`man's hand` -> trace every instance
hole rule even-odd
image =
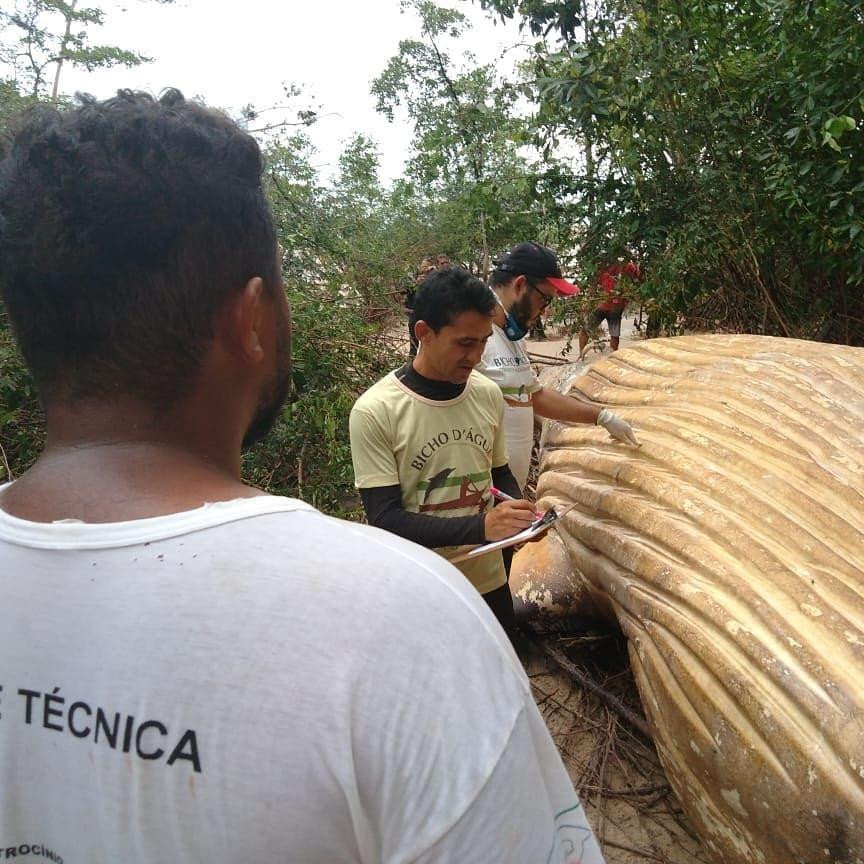
[[[596,424],[604,427],[609,433],[612,438],[634,446],[641,446],[641,442],[636,437],[630,425],[624,420],[616,415],[608,409],[604,408],[600,412],[596,420]]]
[[[527,528],[537,517],[534,506],[528,501],[524,499],[499,502],[485,517],[484,528],[486,541],[491,542],[507,538]]]

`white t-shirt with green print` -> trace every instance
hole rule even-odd
[[[533,444],[534,416],[532,405],[532,397],[542,386],[533,370],[522,340],[516,342],[509,340],[501,328],[493,324],[493,332],[486,345],[482,359],[476,370],[498,385],[505,400],[504,430],[510,468],[520,487],[524,491],[528,475]]]

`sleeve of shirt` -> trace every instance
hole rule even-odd
[[[506,745],[488,780],[454,825],[432,846],[415,860],[420,864],[434,864],[441,861],[562,862],[569,864],[603,864],[603,857],[586,815],[541,717],[533,702],[529,699],[518,718]]]
[[[566,770],[532,696],[528,680],[504,632],[472,586],[464,580],[440,578],[447,563],[430,557],[433,553],[414,547],[390,593],[374,597],[379,613],[374,631],[357,633],[354,661],[368,671],[350,703],[357,727],[352,734],[365,744],[355,750],[354,764],[365,825],[373,826],[377,860],[385,862],[468,862],[602,864],[602,857]],[[385,633],[388,649],[382,653],[381,634]],[[367,650],[376,662],[364,659]]]
[[[492,460],[492,468],[497,468],[508,463],[508,458],[504,428],[504,400],[500,390],[495,393],[498,413],[498,422],[493,443]]]
[[[384,423],[382,418],[367,410],[355,406],[350,413],[349,422],[349,433],[356,488],[380,487],[399,484],[400,480],[390,434]]]
[[[491,475],[493,483],[497,489],[514,498],[519,499],[523,497],[523,493],[516,480],[508,464],[492,469]]]
[[[403,508],[401,488],[398,484],[386,487],[360,488],[360,494],[369,524],[390,532],[428,548],[435,548],[449,546],[481,544],[485,542],[485,514],[444,518],[437,516],[408,512]],[[498,485],[509,494],[513,494],[510,490]]]

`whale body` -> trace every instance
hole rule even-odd
[[[648,723],[666,773],[708,854],[722,864],[816,864],[864,864],[864,349],[772,337],[708,335],[646,340],[604,358],[567,385],[570,395],[607,406],[630,422],[643,444],[637,449],[610,440],[603,428],[545,423],[536,499],[544,506],[576,505],[540,543],[527,544],[515,557],[510,583],[523,614],[576,612],[605,618],[623,629]]]

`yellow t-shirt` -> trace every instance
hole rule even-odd
[[[407,511],[446,518],[485,513],[492,504],[490,492],[491,470],[508,463],[502,424],[503,400],[499,387],[478,373],[473,371],[462,394],[453,400],[434,401],[418,395],[403,385],[392,372],[376,383],[357,400],[351,412],[349,423],[356,488],[367,488],[401,485],[403,506]],[[506,584],[506,576],[500,550],[456,565],[482,594]],[[441,547],[435,550],[448,559],[469,547]]]

